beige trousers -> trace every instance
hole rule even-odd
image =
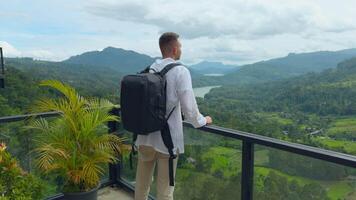
[[[136,176],[135,196],[135,200],[147,200],[154,171],[157,162],[157,176],[156,180],[157,184],[157,200],[173,200],[174,187],[169,185],[169,181],[168,166],[169,155],[158,152],[152,147],[140,145],[138,149],[138,162]],[[174,176],[176,171],[178,157],[174,161]]]

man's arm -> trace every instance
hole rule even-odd
[[[210,116],[205,117],[200,113],[198,108],[193,90],[192,85],[191,77],[190,73],[188,69],[184,67],[180,72],[177,78],[177,92],[178,96],[184,116],[189,123],[190,123],[196,128],[203,126],[207,124],[212,123],[212,120]]]

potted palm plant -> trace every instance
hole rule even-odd
[[[35,136],[35,146],[34,152],[36,156],[36,163],[39,168],[47,173],[51,172],[56,173],[64,179],[63,190],[66,200],[78,199],[97,200],[97,193],[100,183],[100,176],[103,174],[108,163],[113,163],[117,161],[117,154],[122,152],[122,143],[123,139],[113,134],[107,134],[107,127],[104,125],[109,121],[119,121],[118,117],[108,113],[115,106],[107,100],[95,98],[87,99],[79,95],[74,88],[61,82],[53,80],[40,82],[40,86],[46,86],[56,90],[60,93],[61,97],[57,98],[44,98],[37,101],[31,110],[38,112],[57,111],[61,112],[60,117],[50,121],[43,118],[33,120],[28,127],[37,130]]]

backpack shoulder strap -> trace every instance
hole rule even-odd
[[[153,70],[156,74],[156,70],[152,68],[150,68],[150,65],[148,66],[143,70],[139,72],[138,73],[138,74],[149,73],[149,70]]]
[[[173,63],[169,64],[163,68],[160,72],[161,77],[162,76],[165,76],[166,73],[173,68],[177,66],[182,65],[181,63]]]
[[[150,68],[150,66],[147,66],[145,69],[137,73],[138,74],[148,73]]]

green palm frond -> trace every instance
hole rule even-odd
[[[56,102],[51,99],[46,98],[42,98],[42,99],[37,100],[32,107],[31,109],[30,107],[30,112],[34,112],[34,111],[38,112],[55,111],[59,110],[58,107],[57,102]]]
[[[49,133],[48,130],[52,130],[51,129],[47,120],[43,118],[41,118],[37,120],[32,119],[31,121],[30,119],[29,125],[28,125],[23,128],[27,129],[31,129],[39,131],[42,133]]]
[[[57,158],[59,157],[63,159],[68,159],[70,156],[67,152],[62,149],[56,148],[51,145],[53,144],[42,144],[41,147],[36,148],[34,151],[38,153],[38,157],[37,161],[38,167],[45,170],[50,171],[56,168],[56,164],[55,158]]]
[[[55,80],[45,80],[40,82],[40,86],[46,86],[55,89],[61,93],[69,100],[72,102],[74,102],[78,101],[78,96],[74,88],[70,87],[70,86],[63,83],[59,81]]]
[[[119,121],[118,116],[110,115],[109,111],[115,107],[109,100],[94,98],[86,99],[78,94],[75,89],[63,83],[54,80],[42,81],[41,86],[50,87],[60,92],[63,96],[55,99],[41,99],[37,101],[33,107],[33,110],[38,112],[55,111],[61,111],[60,117],[55,120],[48,121],[45,119],[38,119],[31,121],[28,128],[40,131],[35,138],[35,142],[37,146],[33,152],[37,154],[37,166],[47,172],[52,171],[59,171],[64,175],[68,185],[77,185],[86,190],[94,187],[100,182],[100,175],[104,173],[103,164],[112,163],[117,161],[117,154],[123,152],[123,139],[113,135],[106,134],[107,130],[106,123],[110,121]]]
[[[116,116],[114,116],[104,112],[88,112],[83,115],[83,121],[80,122],[83,129],[86,130],[87,133],[91,133],[106,122],[111,121],[118,121],[118,117]]]
[[[92,99],[88,99],[87,104],[88,102],[88,107],[91,109],[98,109],[103,111],[107,110],[108,111],[114,107],[116,106],[109,101],[105,99],[90,98]]]
[[[114,135],[112,135],[106,134],[108,135],[103,135],[95,141],[96,142],[92,145],[96,146],[94,147],[101,150],[110,149],[114,150],[115,152],[122,153],[124,152],[123,146],[124,138],[121,138]]]
[[[89,161],[87,162],[83,165],[82,176],[85,181],[88,182],[89,185],[96,186],[97,182],[100,181],[100,175],[103,175],[105,170],[104,169],[102,165],[99,164],[104,163],[112,162],[117,159],[110,153],[106,152],[97,152],[96,155],[92,155]]]

